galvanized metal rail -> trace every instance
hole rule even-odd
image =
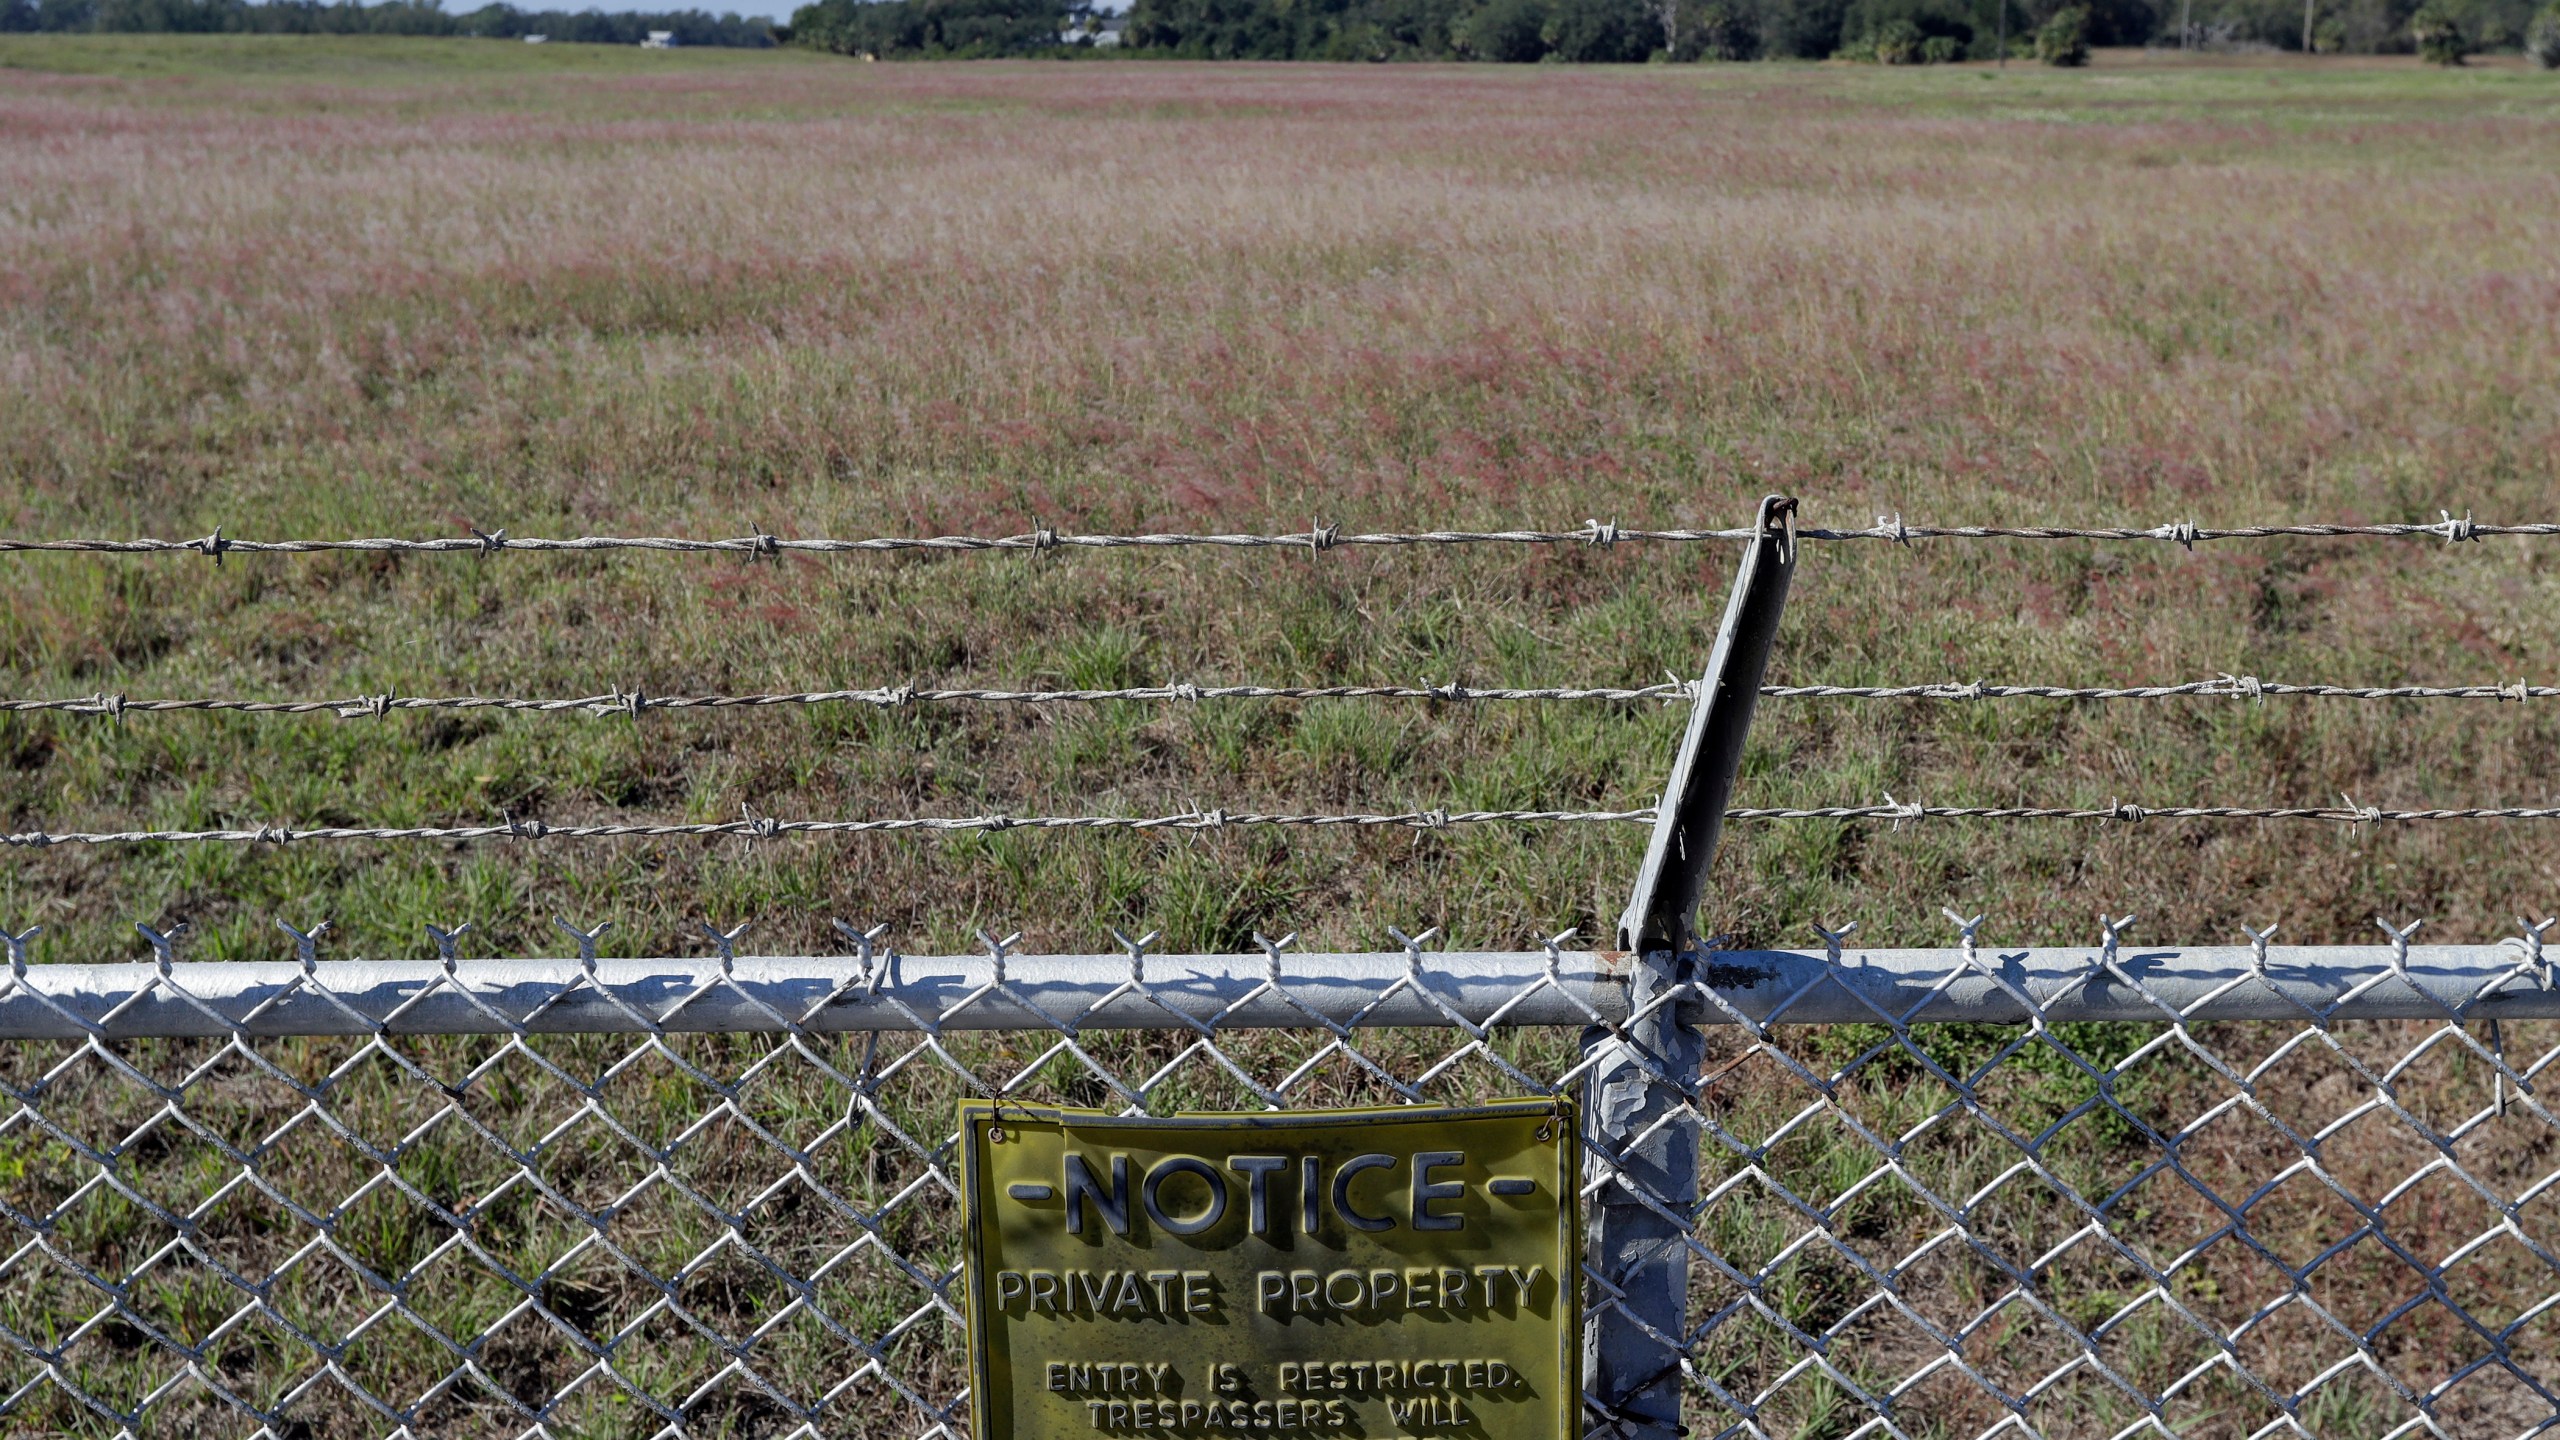
[[[1146,1031],[1598,1026],[1613,1032],[1651,1018],[1636,997],[1644,967],[1627,952],[1418,950],[1343,953],[966,955],[700,956],[610,958],[29,963],[36,931],[12,939],[19,966],[0,982],[0,1040],[473,1034],[926,1033],[1039,1030]],[[2495,945],[2120,947],[2031,947],[1982,953],[1956,948],[1695,951],[1678,1012],[1680,1025],[2181,1022],[2437,1019],[2455,1013],[2470,1021],[2560,1019],[2560,974],[2531,931]]]
[[[1079,1030],[1291,1029],[1315,1026],[1582,1025],[1625,1020],[1628,990],[1624,957],[1572,952],[1468,952],[1224,955],[903,955],[884,947],[868,957],[707,957],[417,960],[241,961],[28,966],[0,984],[0,1039],[160,1036],[574,1033],[968,1032],[1046,1029],[1070,1017]]]

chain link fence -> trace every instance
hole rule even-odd
[[[1725,820],[2509,822],[2560,818],[2560,807],[2147,804],[1733,806],[1730,793],[1757,700],[2537,700],[2560,688],[2515,683],[2343,686],[2234,677],[2144,686],[1765,684],[1799,541],[2441,540],[2560,535],[2560,524],[2413,523],[2087,528],[1798,525],[1791,499],[1769,496],[1749,529],[1348,532],[819,538],[622,536],[0,541],[0,552],[225,556],[586,552],[743,557],[1218,547],[1311,557],[1342,547],[1748,543],[1703,677],[1621,687],[1166,685],[1074,690],[844,689],[689,695],[12,696],[0,710],[126,719],[192,711],[380,720],[413,709],[641,720],[650,710],[1301,701],[1676,703],[1690,718],[1659,803],[1645,808],[849,818],[384,824],[227,821],[188,828],[13,828],[7,847],[570,841],[865,833],[1648,824],[1653,838],[1610,950],[1458,951],[1427,930],[1374,953],[1302,954],[1285,938],[1239,955],[1155,955],[1151,935],[1104,954],[1025,956],[1012,936],[969,956],[908,956],[849,926],[841,956],[748,957],[734,929],[681,956],[605,958],[601,931],[563,925],[571,956],[474,959],[463,931],[431,930],[433,959],[324,960],[321,931],[288,930],[290,959],[194,963],[162,932],[134,964],[41,963],[35,932],[0,937],[0,1432],[17,1435],[958,1437],[969,1433],[955,1112],[969,1097],[1158,1114],[1567,1097],[1583,1108],[1583,1429],[1609,1438],[2526,1437],[2560,1433],[2560,1125],[2543,1096],[2560,1047],[2560,984],[2539,923],[2496,945],[2420,945],[2410,924],[2361,947],[2140,947],[2110,918],[2089,947],[1997,949],[1963,916],[1947,949],[1859,949],[1846,929],[1805,950],[1733,950],[1695,941],[1704,878]]]
[[[568,931],[572,957],[466,959],[467,936],[436,932],[433,960],[324,960],[316,932],[270,962],[190,963],[170,935],[131,965],[48,964],[18,935],[0,1008],[0,1337],[8,1434],[965,1436],[954,1116],[967,1096],[1160,1113],[1571,1096],[1585,1105],[1589,1433],[1714,1436],[2532,1436],[2560,1429],[2560,1145],[2542,1081],[2560,1054],[2560,993],[2537,926],[2498,946],[2418,946],[2411,926],[2370,947],[2136,948],[2117,921],[2089,948],[1996,950],[1970,921],[1950,950],[1857,950],[1845,931],[1806,951],[1453,951],[1428,932],[1374,954],[1153,955],[1145,938],[1104,955],[901,956],[868,931],[842,957],[752,958],[719,932],[693,957],[599,959],[599,931]]]

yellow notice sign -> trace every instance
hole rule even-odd
[[[1546,1100],[1482,1106],[1140,1118],[970,1102],[962,1107],[971,1388],[975,1440],[1046,1440],[1074,1435],[1456,1435],[1478,1440],[1554,1440],[1579,1434],[1577,1147],[1570,1107]]]

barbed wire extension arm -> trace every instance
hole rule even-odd
[[[1007,536],[954,535],[868,538],[780,537],[761,530],[735,537],[615,536],[535,537],[473,527],[467,537],[372,537],[258,540],[229,537],[220,529],[196,539],[0,539],[0,553],[193,554],[219,561],[232,554],[386,553],[487,555],[502,552],[639,552],[760,556],[920,552],[960,552],[1199,547],[1320,551],[1343,547],[1588,544],[1608,547],[1622,541],[1682,543],[1738,541],[1755,538],[1749,529],[1630,528],[1591,519],[1574,528],[1344,533],[1338,525],[1317,524],[1298,532],[1082,534],[1042,528]],[[2214,528],[2186,520],[2145,527],[2105,527],[1909,524],[1892,514],[1863,529],[1799,527],[1794,538],[1817,541],[1878,540],[1899,543],[1932,539],[2059,541],[2155,541],[2183,546],[2220,540],[2282,538],[2435,538],[2452,544],[2498,536],[2560,536],[2560,523],[2494,524],[2443,513],[2439,522],[2363,524],[2313,522]]]
[[[330,826],[51,832],[39,830],[0,834],[0,845],[19,847],[169,843],[284,844],[309,841],[387,841],[576,840],[636,838],[779,838],[796,835],[1034,831],[1207,831],[1234,827],[1443,829],[1461,825],[1652,824],[1657,812],[1649,808],[1617,811],[1533,810],[1475,811],[1424,810],[1392,813],[1288,814],[1204,810],[1159,816],[980,816],[834,820],[789,820],[751,815],[727,822],[552,824],[521,819],[471,826]],[[1730,807],[1728,821],[1871,820],[1901,823],[1926,819],[2138,822],[2148,820],[2316,821],[2361,824],[2447,821],[2560,819],[2560,807],[2489,807],[2394,809],[2356,805],[2277,807],[2112,804],[2103,807],[1943,806],[1898,802],[1889,798],[1881,804],[1814,807]]]
[[[140,698],[105,692],[76,697],[0,700],[0,713],[56,713],[108,717],[196,712],[377,718],[396,711],[478,711],[635,717],[643,712],[855,705],[891,709],[917,704],[1027,705],[1255,700],[1416,700],[1450,704],[1525,701],[1605,702],[1678,701],[1694,697],[1695,682],[1669,681],[1645,686],[1478,687],[1461,684],[1297,686],[1168,684],[1104,689],[1025,689],[884,687],[683,696],[651,695],[637,687],[575,697],[357,695],[320,699]],[[1759,693],[1771,698],[1965,701],[2011,699],[2086,701],[2151,700],[2184,697],[2302,697],[2359,700],[2528,700],[2560,697],[2560,686],[2509,684],[2362,687],[2265,681],[2252,676],[2226,675],[2207,680],[2150,686],[2098,687],[1941,682],[1898,686],[1764,685]]]

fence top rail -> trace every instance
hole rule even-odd
[[[490,555],[504,551],[593,553],[732,554],[754,557],[911,552],[1047,552],[1064,549],[1148,549],[1202,547],[1319,552],[1336,548],[1474,545],[1614,545],[1620,542],[1727,542],[1754,539],[1758,532],[1748,528],[1633,528],[1594,519],[1574,528],[1344,532],[1339,525],[1316,524],[1303,531],[1272,533],[1074,533],[1044,527],[1006,536],[955,535],[849,538],[775,536],[758,528],[745,535],[715,538],[635,535],[525,536],[470,526],[467,536],[247,539],[228,536],[219,528],[197,539],[0,538],[0,553],[195,554],[219,562],[227,555],[348,552],[369,553]],[[1858,528],[1796,527],[1793,538],[1818,541],[2012,540],[2161,542],[2186,548],[2212,541],[2281,538],[2433,538],[2450,544],[2501,536],[2560,536],[2560,522],[2488,523],[2443,512],[2439,522],[2354,523],[2306,522],[2216,528],[2184,520],[2143,527],[2114,527],[1908,524],[1898,515],[1878,516],[1875,525]]]
[[[0,980],[0,1039],[406,1034],[898,1032],[1184,1030],[1455,1028],[1482,1034],[1493,1026],[1620,1026],[1630,1021],[1632,957],[1621,951],[1427,951],[1431,931],[1396,952],[1298,953],[1276,940],[1258,954],[1147,954],[1148,937],[1119,954],[1017,955],[1014,936],[977,955],[905,956],[861,934],[855,956],[737,957],[731,931],[711,957],[598,958],[595,932],[577,932],[581,954],[566,958],[460,959],[449,953],[437,960],[318,960],[315,935],[302,937],[296,961],[173,961],[170,937],[154,935],[155,960],[105,964],[27,964],[30,934],[7,938],[12,971]],[[2496,945],[2412,945],[2410,926],[2391,945],[2139,947],[2111,940],[2094,947],[1711,951],[1682,1010],[1700,1023],[1733,1025],[1952,1022],[2474,1020],[2560,1018],[2560,976],[2540,945],[2543,926]]]

